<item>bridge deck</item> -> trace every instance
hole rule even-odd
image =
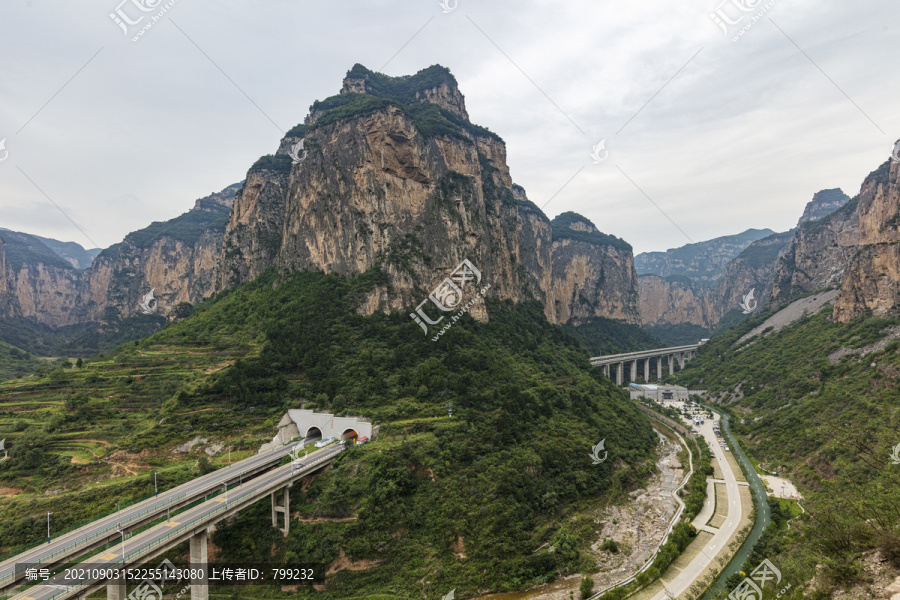
[[[334,461],[343,450],[343,446],[333,445],[314,452],[304,458],[302,467],[286,465],[264,474],[229,491],[227,497],[222,495],[179,514],[171,519],[125,540],[123,561],[123,547],[115,541],[121,538],[115,531],[111,539],[113,543],[106,554],[88,560],[91,568],[110,570],[123,567],[127,568],[137,566],[199,533],[206,531],[209,527],[280,489]],[[60,580],[58,577],[34,586],[14,596],[11,600],[63,600],[75,597],[81,597],[106,584],[108,580],[88,579],[77,582]]]
[[[647,358],[660,357],[682,352],[693,351],[699,348],[700,344],[689,345],[674,347],[642,351],[613,355],[608,355],[589,358],[592,366],[598,366]]]
[[[24,563],[37,564],[47,567],[72,560],[105,543],[107,538],[121,528],[129,531],[207,495],[227,483],[230,487],[241,481],[246,481],[277,464],[282,457],[290,453],[292,446],[285,446],[271,452],[255,455],[166,491],[156,496],[96,520],[76,530],[53,539],[48,543],[25,551],[0,563],[0,596],[22,578],[23,573],[16,571],[15,565]]]

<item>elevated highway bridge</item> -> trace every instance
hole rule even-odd
[[[591,366],[602,367],[605,375],[614,380],[618,386],[624,385],[625,365],[630,365],[630,381],[636,382],[639,374],[639,365],[642,365],[642,374],[645,382],[650,382],[652,362],[655,362],[655,372],[657,381],[663,376],[663,359],[667,359],[668,375],[674,372],[676,359],[680,369],[683,369],[686,362],[695,356],[700,344],[689,345],[612,355],[594,357],[590,358]]]
[[[279,463],[296,447],[292,444],[259,454],[191,481],[89,524],[40,546],[17,555],[0,564],[0,598],[7,596],[25,579],[25,566],[52,569],[89,554],[99,548],[108,547],[109,551],[99,558],[88,559],[92,566],[99,566],[107,562],[112,566],[123,565],[122,551],[116,543],[120,540],[125,544],[125,566],[136,566],[186,540],[191,538],[192,561],[196,553],[199,562],[205,563],[206,530],[214,524],[266,496],[271,496],[274,526],[279,513],[284,515],[283,533],[288,534],[289,489],[294,481],[330,464],[344,448],[340,445],[329,446],[308,455],[302,461],[279,467]],[[67,598],[82,598],[106,584],[110,600],[124,600],[124,583],[87,582],[77,587],[52,581],[12,596],[16,600],[63,600]],[[191,599],[205,600],[207,592],[205,586],[191,585]],[[166,522],[129,537],[129,533],[164,518]],[[198,501],[202,503],[171,518],[170,513]],[[203,502],[204,498],[216,493],[216,498]]]

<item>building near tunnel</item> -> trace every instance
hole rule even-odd
[[[667,400],[688,400],[692,392],[682,386],[670,385],[640,384],[634,383],[630,383],[628,387],[631,399],[634,400],[644,398],[660,402]]]
[[[360,417],[338,417],[330,413],[319,413],[305,409],[289,409],[278,424],[278,431],[271,442],[262,446],[260,453],[287,444],[293,440],[311,437],[320,437],[324,439],[332,437],[341,440],[351,440],[355,443],[358,438],[373,438],[378,428],[373,426],[370,420]]]

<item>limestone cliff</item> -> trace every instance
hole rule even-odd
[[[174,306],[182,302],[196,303],[207,297],[216,289],[224,226],[235,192],[240,186],[236,184],[196,202],[194,208],[178,218],[158,223],[128,235],[123,242],[101,252],[88,269],[80,270],[59,256],[35,236],[4,231],[0,236],[5,241],[0,273],[0,299],[5,299],[0,310],[0,317],[29,319],[40,324],[55,327],[140,315],[140,299],[153,288],[156,301],[155,314],[168,315]]]
[[[834,316],[838,321],[846,322],[866,311],[881,315],[900,307],[900,183],[897,178],[900,173],[900,163],[888,161],[867,178],[860,191],[858,203],[859,249],[848,262],[841,294],[835,304]]]
[[[804,221],[776,262],[772,290],[772,301],[776,304],[785,303],[805,293],[842,284],[846,266],[852,255],[856,253],[859,242],[859,222],[856,200],[845,204],[835,212],[818,220]]]
[[[793,238],[795,230],[774,234],[753,243],[728,265],[725,275],[718,284],[715,292],[718,313],[723,316],[732,310],[738,309],[745,296],[752,290],[760,308],[770,303],[776,262],[781,253]]]
[[[593,315],[639,323],[637,286],[630,245],[602,233],[580,216],[561,238],[545,216],[512,181],[506,161],[506,144],[495,134],[470,122],[454,77],[443,67],[431,67],[409,77],[390,78],[356,65],[347,75],[339,95],[314,103],[305,122],[285,134],[274,156],[263,157],[252,167],[238,195],[225,232],[219,289],[250,280],[273,264],[283,272],[315,270],[349,276],[379,268],[387,277],[360,306],[360,312],[397,311],[417,305],[465,258],[480,270],[492,298],[517,302],[534,299],[544,302],[546,318],[555,323],[576,323]],[[470,313],[477,318],[488,318],[482,306]]]
[[[665,278],[654,275],[640,275],[638,279],[640,292],[640,312],[642,324],[647,325],[691,324],[710,329],[716,325],[722,316],[714,288],[693,281],[684,276],[674,276]]]
[[[68,323],[77,305],[77,293],[80,271],[61,258],[35,236],[5,230],[0,233],[3,244],[0,278],[0,317],[9,318],[31,317],[39,323],[53,326]]]
[[[122,242],[104,250],[82,277],[79,298],[80,320],[85,321],[99,321],[108,316],[111,309],[118,318],[141,315],[140,302],[152,288],[157,304],[153,314],[167,316],[176,305],[183,302],[194,304],[213,294],[217,286],[225,222],[240,184],[235,184],[220,192],[198,200],[190,211],[170,221],[153,223],[150,227],[129,234]]]
[[[546,295],[546,313],[550,322],[559,323],[581,324],[596,316],[602,316],[633,324],[641,324],[638,286],[631,246],[619,239],[602,234],[588,219],[569,211],[552,220],[551,283]]]
[[[799,227],[805,223],[811,221],[821,219],[833,213],[850,201],[850,197],[845,194],[840,188],[822,190],[814,194],[813,198],[806,206],[804,212],[798,221],[797,226]]]

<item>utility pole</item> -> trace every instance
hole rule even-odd
[[[54,513],[48,511],[47,516],[47,542],[50,543],[50,515]]]

